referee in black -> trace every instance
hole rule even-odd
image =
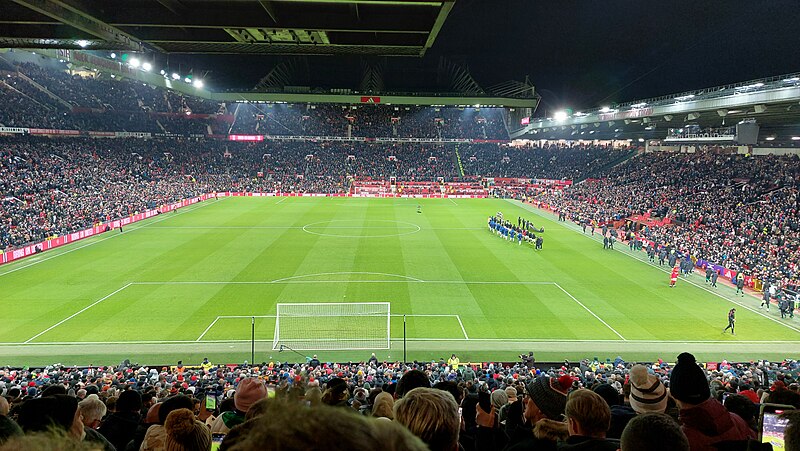
[[[724,330],[723,328],[723,333],[724,333],[729,329],[731,329],[732,335],[735,335],[735,314],[736,310],[737,309],[733,308],[728,312],[728,325]]]

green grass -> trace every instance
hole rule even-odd
[[[200,204],[127,227],[123,233],[106,234],[0,268],[0,301],[4,326],[0,331],[0,366],[61,362],[67,364],[109,364],[127,358],[144,363],[169,363],[176,360],[193,361],[208,356],[217,361],[235,362],[250,358],[251,316],[255,316],[256,360],[296,360],[300,355],[271,351],[277,302],[390,302],[393,315],[406,315],[407,358],[428,359],[458,353],[465,360],[513,360],[519,353],[533,350],[541,361],[622,355],[625,359],[671,359],[686,349],[705,359],[783,358],[788,347],[800,343],[798,323],[758,309],[758,299],[734,297],[730,288],[709,289],[698,274],[670,289],[667,274],[623,249],[610,252],[571,224],[554,222],[553,217],[517,203],[494,199],[450,200],[307,198],[232,198]],[[486,230],[486,216],[502,210],[508,218],[526,217],[546,229],[543,251],[505,241]],[[380,358],[401,359],[403,352],[403,317],[392,318],[392,348],[376,352]],[[319,351],[324,360],[364,359],[370,351]],[[731,302],[739,303],[736,336],[721,334]],[[335,327],[320,317],[312,327],[322,329]]]

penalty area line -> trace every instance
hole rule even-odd
[[[198,342],[202,340],[202,339],[206,334],[217,322],[220,318],[218,315],[210,324],[195,341]]]
[[[623,336],[590,309],[557,283],[553,282],[553,284],[563,292],[575,302],[585,309],[588,312],[620,338],[624,341],[628,341]]]
[[[23,344],[28,344],[35,339],[62,324],[82,313],[105,300],[122,291],[132,285],[132,283],[129,283],[107,295],[87,306],[75,313],[60,321],[41,332],[26,340]]]

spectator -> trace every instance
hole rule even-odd
[[[393,422],[372,420],[354,413],[349,413],[345,410],[323,405],[310,409],[294,404],[286,404],[282,410],[282,414],[274,417],[260,417],[254,420],[257,424],[253,427],[253,431],[239,444],[233,449],[248,451],[252,450],[279,451],[305,451],[311,449],[326,449],[334,445],[339,448],[355,451],[373,451],[377,449],[389,451],[421,451],[428,450],[425,444],[403,427]]]
[[[413,389],[420,387],[429,388],[431,387],[430,380],[426,374],[419,370],[414,369],[405,373],[398,382],[395,392],[395,398],[400,399],[407,393]]]
[[[567,395],[572,385],[572,378],[567,375],[556,378],[544,375],[540,375],[527,384],[524,396],[521,402],[523,424],[518,426],[516,430],[510,430],[508,451],[535,450],[555,450],[557,441],[566,439],[569,435],[566,424],[562,422],[567,399]],[[517,409],[512,408],[509,413],[509,418],[513,418]]]
[[[166,435],[165,444],[165,449],[172,451],[209,451],[211,448],[211,433],[208,427],[201,422],[196,420],[192,411],[188,409],[178,409],[170,412],[166,419],[164,426]]]
[[[244,422],[246,414],[250,407],[259,400],[267,397],[267,389],[263,382],[255,378],[247,378],[239,382],[234,395],[234,402],[235,410],[223,412],[214,421],[211,427],[211,433],[228,433],[232,427]]]
[[[378,418],[385,418],[390,420],[394,419],[394,412],[393,414],[394,403],[393,396],[385,392],[381,392],[376,396],[372,409],[372,416]]]
[[[620,441],[620,451],[638,451],[642,450],[653,451],[690,451],[689,441],[678,423],[671,417],[663,413],[646,413],[637,416],[630,421],[623,432]]]
[[[77,399],[66,395],[57,394],[52,396],[32,399],[25,402],[21,407],[18,418],[19,425],[25,433],[46,431],[52,427],[68,434],[70,438],[76,441],[83,441],[85,434]]]
[[[606,434],[610,426],[611,416],[610,409],[605,401],[595,392],[585,389],[580,389],[570,393],[565,408],[565,413],[569,435],[564,444],[559,445],[559,450],[581,450],[616,451],[619,447],[619,441],[611,439],[606,439]]]
[[[693,355],[689,353],[683,353],[678,356],[678,360],[670,376],[670,394],[677,401],[682,429],[689,441],[692,451],[716,450],[721,443],[746,442],[750,439],[754,439],[756,435],[739,416],[729,412],[716,400],[711,397],[709,383],[703,371],[697,364]]]
[[[609,406],[611,414],[611,420],[609,429],[606,436],[609,438],[618,439],[627,424],[636,414],[629,404],[625,405],[621,402],[620,395],[615,387],[607,383],[595,385],[593,391],[602,397]]]
[[[395,421],[405,426],[415,435],[420,438],[427,444],[431,451],[457,451],[459,447],[458,442],[460,427],[460,422],[458,414],[458,407],[452,395],[444,391],[430,388],[420,387],[409,391],[394,405]]]
[[[637,414],[648,413],[664,413],[667,408],[667,392],[665,387],[658,376],[649,373],[647,367],[638,363],[632,367],[630,373],[631,390],[630,393],[630,406]]]
[[[175,395],[154,406],[155,419],[151,417],[145,420],[149,424],[146,428],[146,432],[139,442],[139,447],[133,447],[142,451],[154,451],[162,449],[165,445],[166,441],[166,435],[165,423],[168,416],[172,411],[183,409],[192,409],[194,406],[191,398],[184,395]]]
[[[785,451],[800,451],[800,411],[791,411],[783,414],[783,417],[787,419],[788,423],[784,433],[785,447]]]
[[[18,424],[7,416],[9,411],[9,404],[6,398],[0,395],[0,445],[10,438],[22,434],[22,431]]]
[[[98,431],[104,437],[118,450],[124,450],[129,442],[133,440],[136,429],[141,417],[140,411],[142,406],[141,394],[135,390],[126,390],[119,395],[116,404],[116,411],[110,414],[101,425]]]

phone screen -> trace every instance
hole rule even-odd
[[[762,443],[771,443],[773,451],[785,451],[784,438],[784,432],[788,423],[788,419],[778,417],[784,412],[781,410],[777,410],[774,412],[764,412],[762,420]]]
[[[213,434],[212,435],[212,442],[211,451],[217,451],[219,448],[222,442],[225,437],[225,434],[215,433]]]
[[[212,394],[207,394],[205,400],[205,406],[207,410],[212,411],[216,409],[216,396]]]

